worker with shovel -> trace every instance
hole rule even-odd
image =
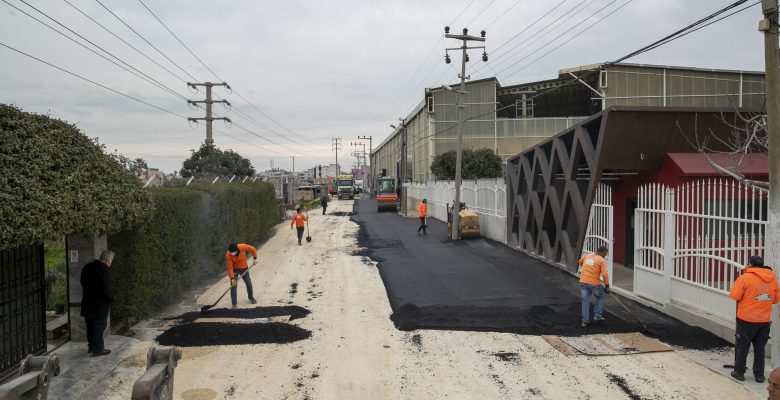
[[[291,230],[294,225],[297,230],[298,246],[302,245],[302,240],[305,228],[305,223],[308,219],[307,216],[302,213],[302,209],[300,207],[296,209],[296,213],[291,220]]]
[[[253,260],[252,266],[256,265],[257,261],[257,252],[255,247],[245,244],[230,243],[225,256],[227,272],[231,282],[230,294],[233,308],[237,308],[237,278],[243,278],[247,291],[250,304],[256,304],[257,302],[253,296],[253,291],[251,279],[248,270],[248,264],[246,252],[251,252]]]
[[[596,253],[591,253],[586,255],[579,260],[579,264],[581,267],[580,277],[581,297],[581,327],[587,327],[590,323],[590,303],[591,295],[595,296],[596,300],[593,321],[604,321],[603,313],[604,295],[610,293],[609,280],[605,258],[608,252],[608,247],[602,246],[597,249]],[[604,286],[600,283],[600,278],[603,278]]]
[[[780,302],[780,289],[773,270],[769,267],[765,266],[762,257],[756,255],[749,257],[749,265],[743,269],[742,273],[734,283],[730,292],[730,297],[737,301],[737,308],[735,340],[735,358],[734,369],[731,373],[732,377],[740,381],[745,381],[746,361],[752,343],[754,352],[753,371],[756,382],[765,382],[764,369],[765,347],[768,341],[770,332],[772,305]]]

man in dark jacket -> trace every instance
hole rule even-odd
[[[81,315],[85,318],[87,330],[88,350],[94,357],[108,355],[111,351],[104,348],[103,334],[107,326],[107,320],[110,306],[113,301],[113,296],[109,266],[110,268],[115,254],[109,250],[104,250],[100,255],[99,259],[86,264],[83,268],[80,279],[83,290],[81,309]]]
[[[322,207],[323,211],[323,216],[324,214],[325,216],[328,203],[328,196],[327,194],[323,194],[320,200],[320,203]]]

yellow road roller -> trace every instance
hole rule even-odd
[[[461,203],[459,214],[459,225],[458,236],[460,239],[467,238],[475,238],[480,237],[480,231],[479,216],[473,211],[466,208],[465,203]],[[450,207],[448,203],[447,207],[448,211],[448,233],[451,238],[452,232],[452,214],[454,207]]]

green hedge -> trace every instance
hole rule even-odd
[[[129,319],[145,316],[165,306],[175,296],[203,277],[224,269],[224,253],[229,242],[257,243],[281,218],[272,186],[263,182],[252,184],[192,185],[187,188],[165,188],[149,189],[155,207],[148,220],[133,229],[109,236],[109,248],[116,252],[112,273],[116,299],[112,309],[112,322],[117,325]]]

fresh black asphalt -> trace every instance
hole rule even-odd
[[[605,303],[605,322],[593,324],[585,329],[580,326],[579,283],[571,274],[502,244],[484,238],[456,241],[449,240],[445,223],[429,218],[428,236],[418,234],[419,219],[403,217],[394,212],[377,212],[376,203],[370,199],[355,200],[352,218],[360,227],[358,239],[362,254],[376,261],[393,311],[392,318],[398,328],[403,330],[428,329],[491,331],[541,335],[574,335],[639,331],[641,327],[610,298]],[[725,347],[728,343],[702,329],[690,326],[657,311],[627,299],[622,301],[662,340],[672,344],[696,348]]]

